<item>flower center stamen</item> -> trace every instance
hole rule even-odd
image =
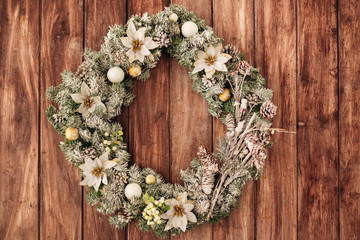
[[[205,62],[208,66],[213,65],[216,60],[216,58],[217,57],[208,55],[206,59],[205,57]]]
[[[95,167],[92,171],[92,174],[98,178],[100,178],[102,174],[103,168],[96,167],[96,169]]]
[[[87,97],[84,102],[84,105],[88,108],[90,108],[93,101],[94,100],[90,99],[90,97]]]
[[[133,51],[137,51],[140,50],[142,45],[144,44],[138,40],[133,40]]]
[[[182,217],[184,212],[184,208],[178,207],[180,206],[175,206],[174,209],[174,216],[178,216]]]

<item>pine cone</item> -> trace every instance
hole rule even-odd
[[[95,148],[91,146],[92,147],[85,147],[82,151],[82,155],[85,159],[85,157],[92,159],[95,159],[97,156]]]
[[[237,70],[240,74],[244,75],[248,75],[250,72],[251,68],[250,64],[246,61],[240,61],[237,66]]]
[[[195,203],[195,210],[198,214],[203,215],[207,214],[209,210],[210,206],[210,201],[206,198],[202,198],[204,199],[198,199]]]
[[[234,131],[235,127],[235,122],[234,118],[232,114],[227,114],[226,119],[226,125],[229,131]]]
[[[157,43],[159,46],[159,48],[166,47],[167,47],[170,42],[169,37],[168,39],[167,33],[166,33],[162,31],[160,32],[159,32],[153,37],[153,41]]]
[[[120,222],[125,223],[129,223],[134,217],[133,215],[127,212],[123,209],[119,209],[116,213]]]
[[[264,147],[259,141],[258,137],[252,134],[248,134],[245,138],[245,141],[250,152],[252,156],[251,161],[254,166],[258,169],[263,167],[266,159],[266,151]]]
[[[259,100],[259,98],[257,94],[253,93],[248,95],[247,94],[246,99],[247,99],[249,103],[256,104]]]
[[[127,55],[126,57],[126,52],[125,48],[120,49],[122,50],[118,50],[116,51],[110,55],[116,66],[117,65],[121,65],[125,63],[128,59]]]
[[[63,118],[58,114],[53,114],[53,118],[56,123],[60,123],[59,124],[63,122]]]
[[[211,77],[212,78],[207,78],[205,74],[202,79],[202,82],[204,86],[209,88],[215,85],[216,81],[215,79]]]
[[[219,172],[219,168],[216,157],[211,153],[210,154],[204,146],[200,146],[197,155],[199,159],[204,165],[203,171],[202,182],[201,186],[204,193],[206,194],[210,194],[214,185],[216,172]]]
[[[259,141],[265,146],[269,145],[271,141],[271,135],[267,132],[261,132],[259,135]]]
[[[261,107],[260,110],[260,112],[263,118],[268,119],[272,119],[276,114],[277,107],[271,102],[264,102]]]
[[[79,78],[83,78],[90,73],[93,72],[92,65],[89,61],[84,61],[78,68],[75,74],[75,76]]]
[[[239,53],[238,49],[234,46],[230,44],[226,45],[223,49],[223,53],[229,54],[232,58],[228,61],[232,62],[236,62],[240,60]]]
[[[127,182],[128,177],[126,172],[118,172],[115,177],[115,180],[117,184],[121,185],[125,185]]]

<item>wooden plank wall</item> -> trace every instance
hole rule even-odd
[[[65,0],[61,1],[29,0],[5,0],[0,2],[0,53],[2,57],[0,68],[0,239],[155,239],[154,234],[141,232],[137,224],[133,223],[123,230],[115,230],[108,225],[107,219],[86,203],[85,197],[86,191],[79,186],[80,174],[66,162],[58,146],[61,139],[46,119],[45,110],[49,104],[44,93],[47,87],[61,83],[60,74],[64,69],[75,70],[82,60],[82,53],[86,47],[98,50],[110,25],[124,23],[133,13],[156,13],[171,3],[183,5],[205,19],[218,35],[239,48],[250,63],[258,67],[268,81],[268,86],[274,90],[274,101],[279,109],[274,125],[298,133],[294,134],[275,134],[275,143],[261,180],[247,184],[239,201],[239,206],[231,216],[214,225],[206,224],[177,237],[168,235],[169,239],[360,239],[360,131],[360,86],[360,2],[356,0],[343,1],[339,0],[302,1],[298,0],[142,0]],[[206,103],[193,90],[186,70],[164,53],[157,68],[153,70],[150,81],[134,83],[135,100],[119,119],[126,129],[125,136],[133,161],[144,167],[151,167],[162,174],[168,181],[181,183],[179,170],[187,167],[201,144],[213,149],[224,132],[222,124],[208,115]]]

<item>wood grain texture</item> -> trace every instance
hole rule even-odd
[[[179,65],[176,59],[171,59],[170,76],[170,132],[171,182],[184,184],[180,178],[180,170],[189,168],[191,160],[196,157],[197,150],[200,145],[203,145],[210,149],[212,148],[212,119],[208,112],[208,105],[204,99],[197,93],[192,90],[192,81],[188,75],[189,69]],[[212,16],[211,15],[211,0],[200,0],[196,1],[188,0],[171,1],[172,4],[178,4],[186,7],[189,11],[193,11],[199,16],[205,19],[207,24],[211,25]],[[171,239],[193,240],[194,239],[212,239],[212,225],[208,224],[204,224],[191,231],[185,233],[175,237],[171,236]]]
[[[360,223],[360,162],[360,135],[359,131],[360,127],[360,106],[359,102],[360,88],[358,83],[360,78],[360,47],[359,43],[360,35],[360,1],[340,1],[339,10],[339,63],[340,105],[340,184],[341,188],[340,203],[340,238],[354,240],[360,238],[360,225],[355,223]]]
[[[112,26],[116,24],[122,24],[126,23],[126,1],[124,0],[117,1],[107,0],[85,0],[85,24],[84,35],[85,47],[98,51],[109,29],[108,26]],[[97,212],[97,208],[88,204],[85,196],[88,191],[84,189],[83,208],[83,239],[126,239],[126,229],[116,230],[113,226],[109,225],[108,216]],[[128,113],[126,108],[122,113],[120,119],[123,127],[128,130]]]
[[[63,1],[42,1],[41,12],[41,29],[42,33],[41,40],[41,67],[40,71],[41,77],[41,139],[40,186],[41,190],[40,213],[40,239],[80,239],[82,230],[82,194],[80,184],[81,179],[77,169],[65,161],[64,155],[59,148],[59,143],[63,138],[56,132],[46,118],[45,109],[49,106],[50,102],[46,100],[45,91],[48,87],[58,85],[61,81],[60,73],[65,69],[71,70],[75,71],[80,64],[82,59],[83,33],[83,2],[78,0],[67,0]]]
[[[158,63],[157,67],[151,71],[151,77],[145,82],[134,79],[134,85],[133,92],[136,96],[133,103],[129,106],[129,148],[132,158],[132,162],[137,164],[142,167],[150,167],[160,174],[168,181],[170,176],[169,171],[170,168],[169,157],[170,148],[169,139],[169,59],[168,55],[163,55]],[[144,1],[132,0],[128,0],[128,16],[136,14],[142,14],[146,12],[153,14],[164,9],[163,8],[170,3],[164,0]],[[139,227],[137,221],[133,221],[128,227],[128,239],[154,239],[155,235],[151,232],[142,232]]]
[[[338,196],[338,91],[337,52],[337,1],[299,1],[298,11],[299,61],[299,76],[297,86],[297,97],[298,131],[297,142],[299,146],[298,151],[298,213],[298,239],[337,239],[339,231],[338,211],[339,209]]]
[[[237,47],[244,56],[244,58],[251,64],[255,64],[254,27],[254,1],[242,0],[238,1],[224,0],[215,0],[213,8],[213,21],[215,34],[223,38],[225,42],[224,45],[231,44]],[[214,225],[214,239],[234,239],[253,239],[255,231],[254,219],[255,207],[255,183],[251,181],[246,184],[243,190],[242,194],[239,199],[239,206],[233,210],[231,215],[220,221],[220,223]],[[216,119],[214,122],[214,150],[217,146],[219,137],[223,138],[226,129],[223,123]]]
[[[267,80],[267,86],[274,91],[274,95],[273,102],[278,106],[276,115],[273,126],[296,132],[296,12],[296,1],[281,0],[275,1],[262,0],[256,2],[256,63],[261,73]],[[263,175],[260,180],[257,186],[257,208],[256,213],[257,235],[257,239],[297,239],[297,171],[296,134],[281,134],[277,133],[273,135],[274,147],[270,150]]]
[[[24,4],[20,1],[0,1],[0,17],[1,21],[0,34],[0,54],[2,58],[0,64],[0,71],[1,75],[0,84],[0,181],[0,239],[38,239],[38,163],[39,131],[39,76],[38,72],[39,60],[39,12],[38,1],[28,2]]]

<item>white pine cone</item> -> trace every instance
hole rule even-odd
[[[247,99],[249,103],[256,104],[259,100],[259,98],[257,94],[253,93],[248,95],[247,94],[246,99]]]
[[[228,54],[232,57],[229,61],[232,62],[236,62],[240,60],[239,53],[238,49],[234,46],[230,44],[226,45],[223,49],[223,53]]]
[[[250,64],[246,61],[240,61],[237,65],[237,70],[240,74],[244,75],[248,75],[250,72],[251,68]]]
[[[75,76],[79,78],[83,78],[90,73],[93,72],[92,65],[93,64],[88,61],[83,61],[85,62],[82,62],[80,66],[78,68],[75,74]]]
[[[250,152],[252,156],[251,161],[254,166],[258,169],[262,168],[264,165],[266,158],[266,151],[264,147],[260,142],[257,136],[256,136],[252,134],[248,134],[245,138],[245,141]]]
[[[160,32],[159,32],[153,37],[153,41],[157,43],[159,47],[159,48],[166,47],[169,45],[170,41],[168,37],[167,33],[166,33],[162,31]]]
[[[216,81],[215,79],[211,77],[212,78],[207,78],[205,74],[202,78],[202,82],[205,87],[209,88],[215,85]]]
[[[95,159],[97,156],[96,151],[94,147],[85,147],[82,151],[82,155],[85,159],[85,157],[92,159]]]
[[[235,127],[235,122],[234,118],[232,114],[227,114],[226,119],[226,125],[229,131],[234,131]]]
[[[209,210],[210,204],[209,200],[205,198],[203,199],[198,199],[195,203],[195,210],[198,214],[203,215],[207,214]]]
[[[219,172],[219,168],[216,157],[211,153],[210,154],[204,146],[200,146],[197,155],[200,161],[204,164],[202,180],[201,186],[204,193],[206,194],[210,194],[214,186],[215,178],[216,173]]]
[[[260,112],[263,118],[268,119],[272,119],[276,114],[277,107],[271,102],[269,101],[263,103],[260,109]]]
[[[129,223],[134,217],[133,215],[125,211],[123,210],[125,209],[121,209],[116,212],[118,213],[116,213],[118,218],[120,222],[125,223]]]
[[[126,172],[118,172],[115,177],[115,180],[117,184],[121,185],[125,185],[127,182],[128,177]]]

